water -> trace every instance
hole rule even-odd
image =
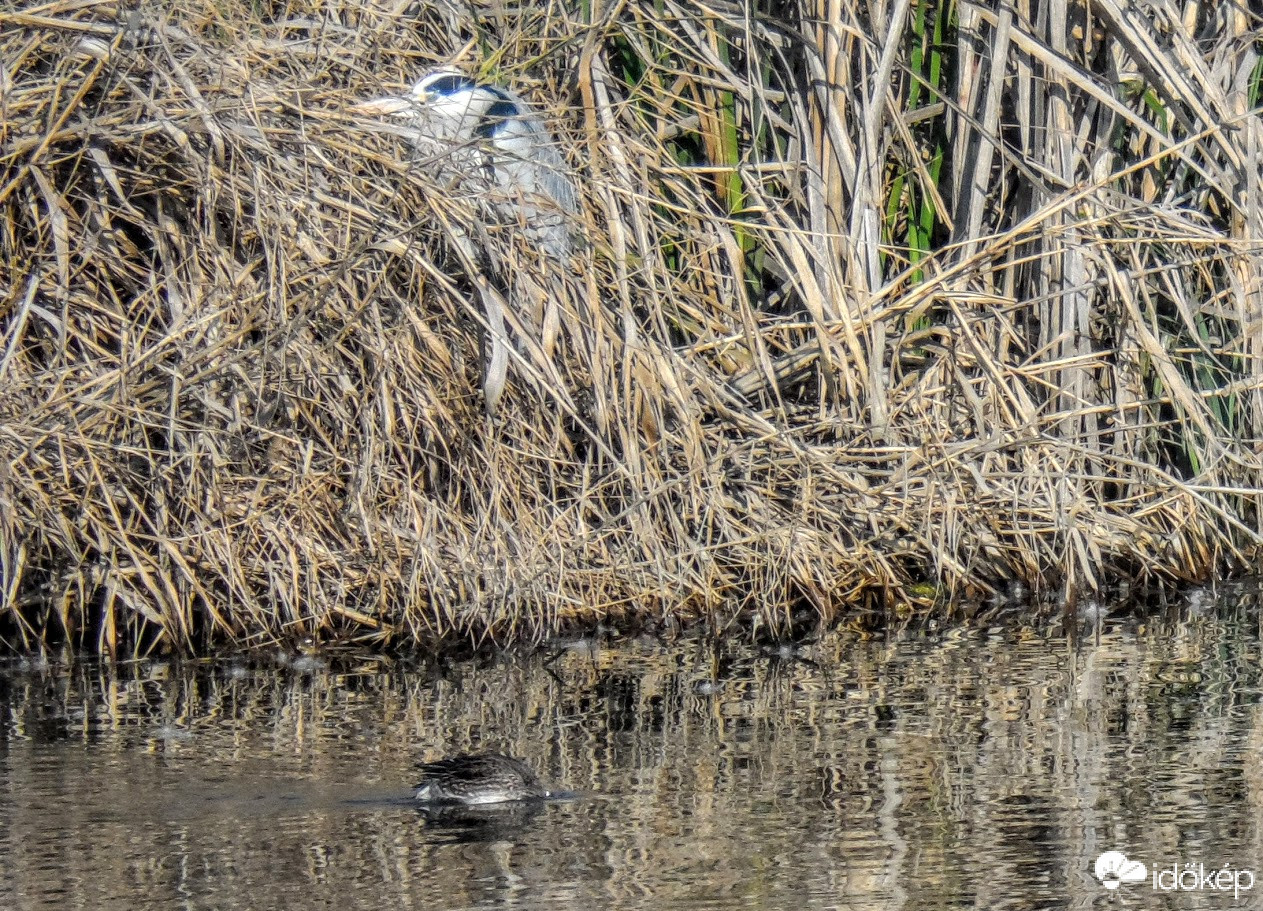
[[[1192,600],[1146,622],[1101,611],[1075,629],[1007,627],[905,632],[871,639],[841,631],[797,648],[637,640],[583,643],[438,668],[337,653],[295,666],[270,655],[221,662],[100,665],[8,661],[0,674],[0,909],[506,908],[643,908],[899,909],[1105,907],[1250,908],[1263,906],[1263,891],[1154,890],[1151,875],[1181,864],[1262,871],[1263,725],[1259,707],[1260,641],[1257,593],[1240,588],[1216,600]],[[416,761],[481,747],[524,757],[549,783],[582,793],[578,799],[455,818],[429,818],[408,801]],[[1149,880],[1107,892],[1092,875],[1095,858],[1113,848],[1149,865]]]

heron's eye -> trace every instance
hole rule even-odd
[[[517,104],[507,100],[500,100],[490,106],[475,131],[480,138],[490,138],[500,129],[505,121],[514,117],[520,116],[521,112]]]

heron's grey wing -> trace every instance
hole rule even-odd
[[[577,211],[577,196],[563,160],[554,146],[550,133],[534,116],[524,115],[505,121],[494,137],[495,158],[494,167],[495,181],[511,213],[515,210],[524,219],[528,237],[552,255],[559,258],[569,254],[567,216]]]
[[[573,213],[578,209],[576,194],[567,166],[559,153],[555,139],[538,118],[533,115],[527,115],[515,119],[509,126],[510,134],[522,136],[526,145],[531,148],[531,159],[536,165],[529,181],[524,181],[531,191],[555,200],[564,213]]]

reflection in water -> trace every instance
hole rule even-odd
[[[532,800],[500,804],[471,805],[449,804],[418,804],[417,811],[427,824],[427,832],[432,832],[439,836],[448,836],[455,841],[500,841],[516,836],[544,810],[544,801]]]
[[[1263,805],[1263,721],[1259,714],[1259,615],[1252,591],[1138,624],[1120,611],[1097,610],[1075,630],[962,629],[946,635],[908,633],[877,641],[839,632],[799,647],[739,647],[685,639],[670,646],[644,640],[614,641],[425,670],[375,659],[320,655],[311,662],[145,663],[113,667],[10,661],[0,668],[0,908],[30,909],[335,907],[341,909],[431,907],[881,908],[1097,906],[1105,899],[1091,872],[1097,854],[1114,848],[1151,864],[1263,865],[1258,821]],[[489,749],[521,757],[547,781],[577,792],[577,799],[470,808],[424,808],[410,798],[418,760]],[[1225,907],[1219,895],[1156,896],[1144,884],[1123,886],[1115,897],[1129,906]]]

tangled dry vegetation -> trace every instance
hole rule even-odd
[[[746,620],[781,634],[850,611],[892,617],[1005,592],[1014,581],[1061,594],[1099,590],[1118,578],[1166,584],[1250,567],[1259,542],[1263,234],[1257,21],[1232,5],[1153,6],[1146,19],[1117,0],[1031,4],[1030,16],[961,3],[774,4],[781,19],[683,0],[605,5],[186,0],[166,5],[56,0],[0,13],[0,473],[0,564],[11,647],[65,637],[102,650],[200,647],[306,633],[353,636],[390,644],[536,635],[605,618]],[[485,230],[499,269],[462,257],[451,236],[478,220],[478,205],[392,136],[348,112],[352,102],[402,88],[427,68],[446,62],[515,89],[546,113],[581,187],[584,245],[567,275],[549,275],[508,230]],[[514,359],[497,421],[486,417],[480,390],[485,315],[476,289],[519,287],[507,274],[565,288],[555,344],[530,307],[519,307]]]

